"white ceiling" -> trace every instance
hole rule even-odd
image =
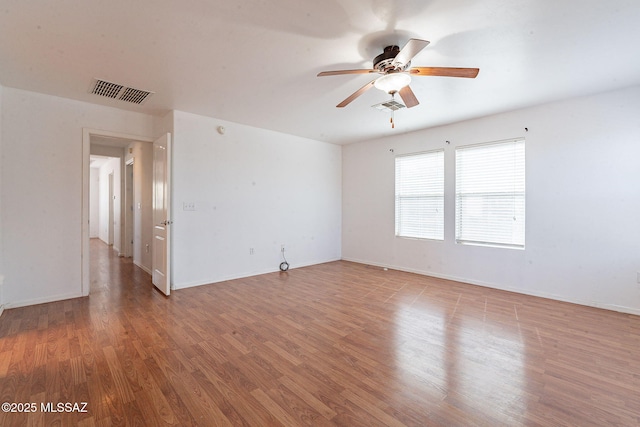
[[[159,115],[174,109],[330,142],[345,143],[400,133],[575,96],[640,84],[640,0],[329,0],[319,1],[281,0],[136,0],[59,0],[0,0],[0,85]],[[414,77],[411,86],[422,104],[395,113],[396,129],[389,128],[389,115],[370,107],[390,97],[374,88],[342,110],[334,106],[373,78],[367,75],[316,77],[319,71],[350,68],[371,68],[371,60],[388,44],[404,44],[410,36],[432,41],[412,62],[417,66],[479,67],[478,78]],[[87,93],[95,77],[156,93],[140,106]]]

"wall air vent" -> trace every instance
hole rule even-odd
[[[143,104],[154,92],[147,91],[133,88],[99,79],[95,79],[90,89],[90,93],[110,98],[129,102],[137,104]]]

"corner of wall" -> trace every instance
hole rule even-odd
[[[4,272],[3,251],[4,246],[3,243],[2,212],[2,207],[1,203],[2,197],[2,173],[3,167],[1,163],[0,164],[0,315],[2,314],[4,307],[4,299],[3,286],[4,276],[1,274]],[[3,87],[0,85],[0,163],[3,156],[2,145],[3,134],[2,130],[3,118],[3,106],[2,97]]]
[[[3,290],[3,286],[4,276],[0,275],[0,316],[1,316],[4,310],[4,305]]]
[[[162,117],[154,117],[154,121],[153,126],[154,136],[157,137],[168,132],[173,134],[174,122],[174,110],[171,110]]]

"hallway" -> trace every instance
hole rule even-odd
[[[151,276],[133,263],[132,258],[118,257],[117,253],[108,245],[99,239],[90,239],[90,299],[104,302],[113,302],[121,298],[132,300],[140,297],[139,293],[146,294],[145,290],[150,291],[154,290],[151,281]]]

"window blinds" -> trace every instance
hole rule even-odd
[[[395,157],[395,236],[443,240],[444,236],[444,150],[434,151]]]
[[[520,248],[524,248],[525,240],[525,143],[524,138],[501,142],[460,147],[456,149],[456,242],[461,243],[476,244]]]

